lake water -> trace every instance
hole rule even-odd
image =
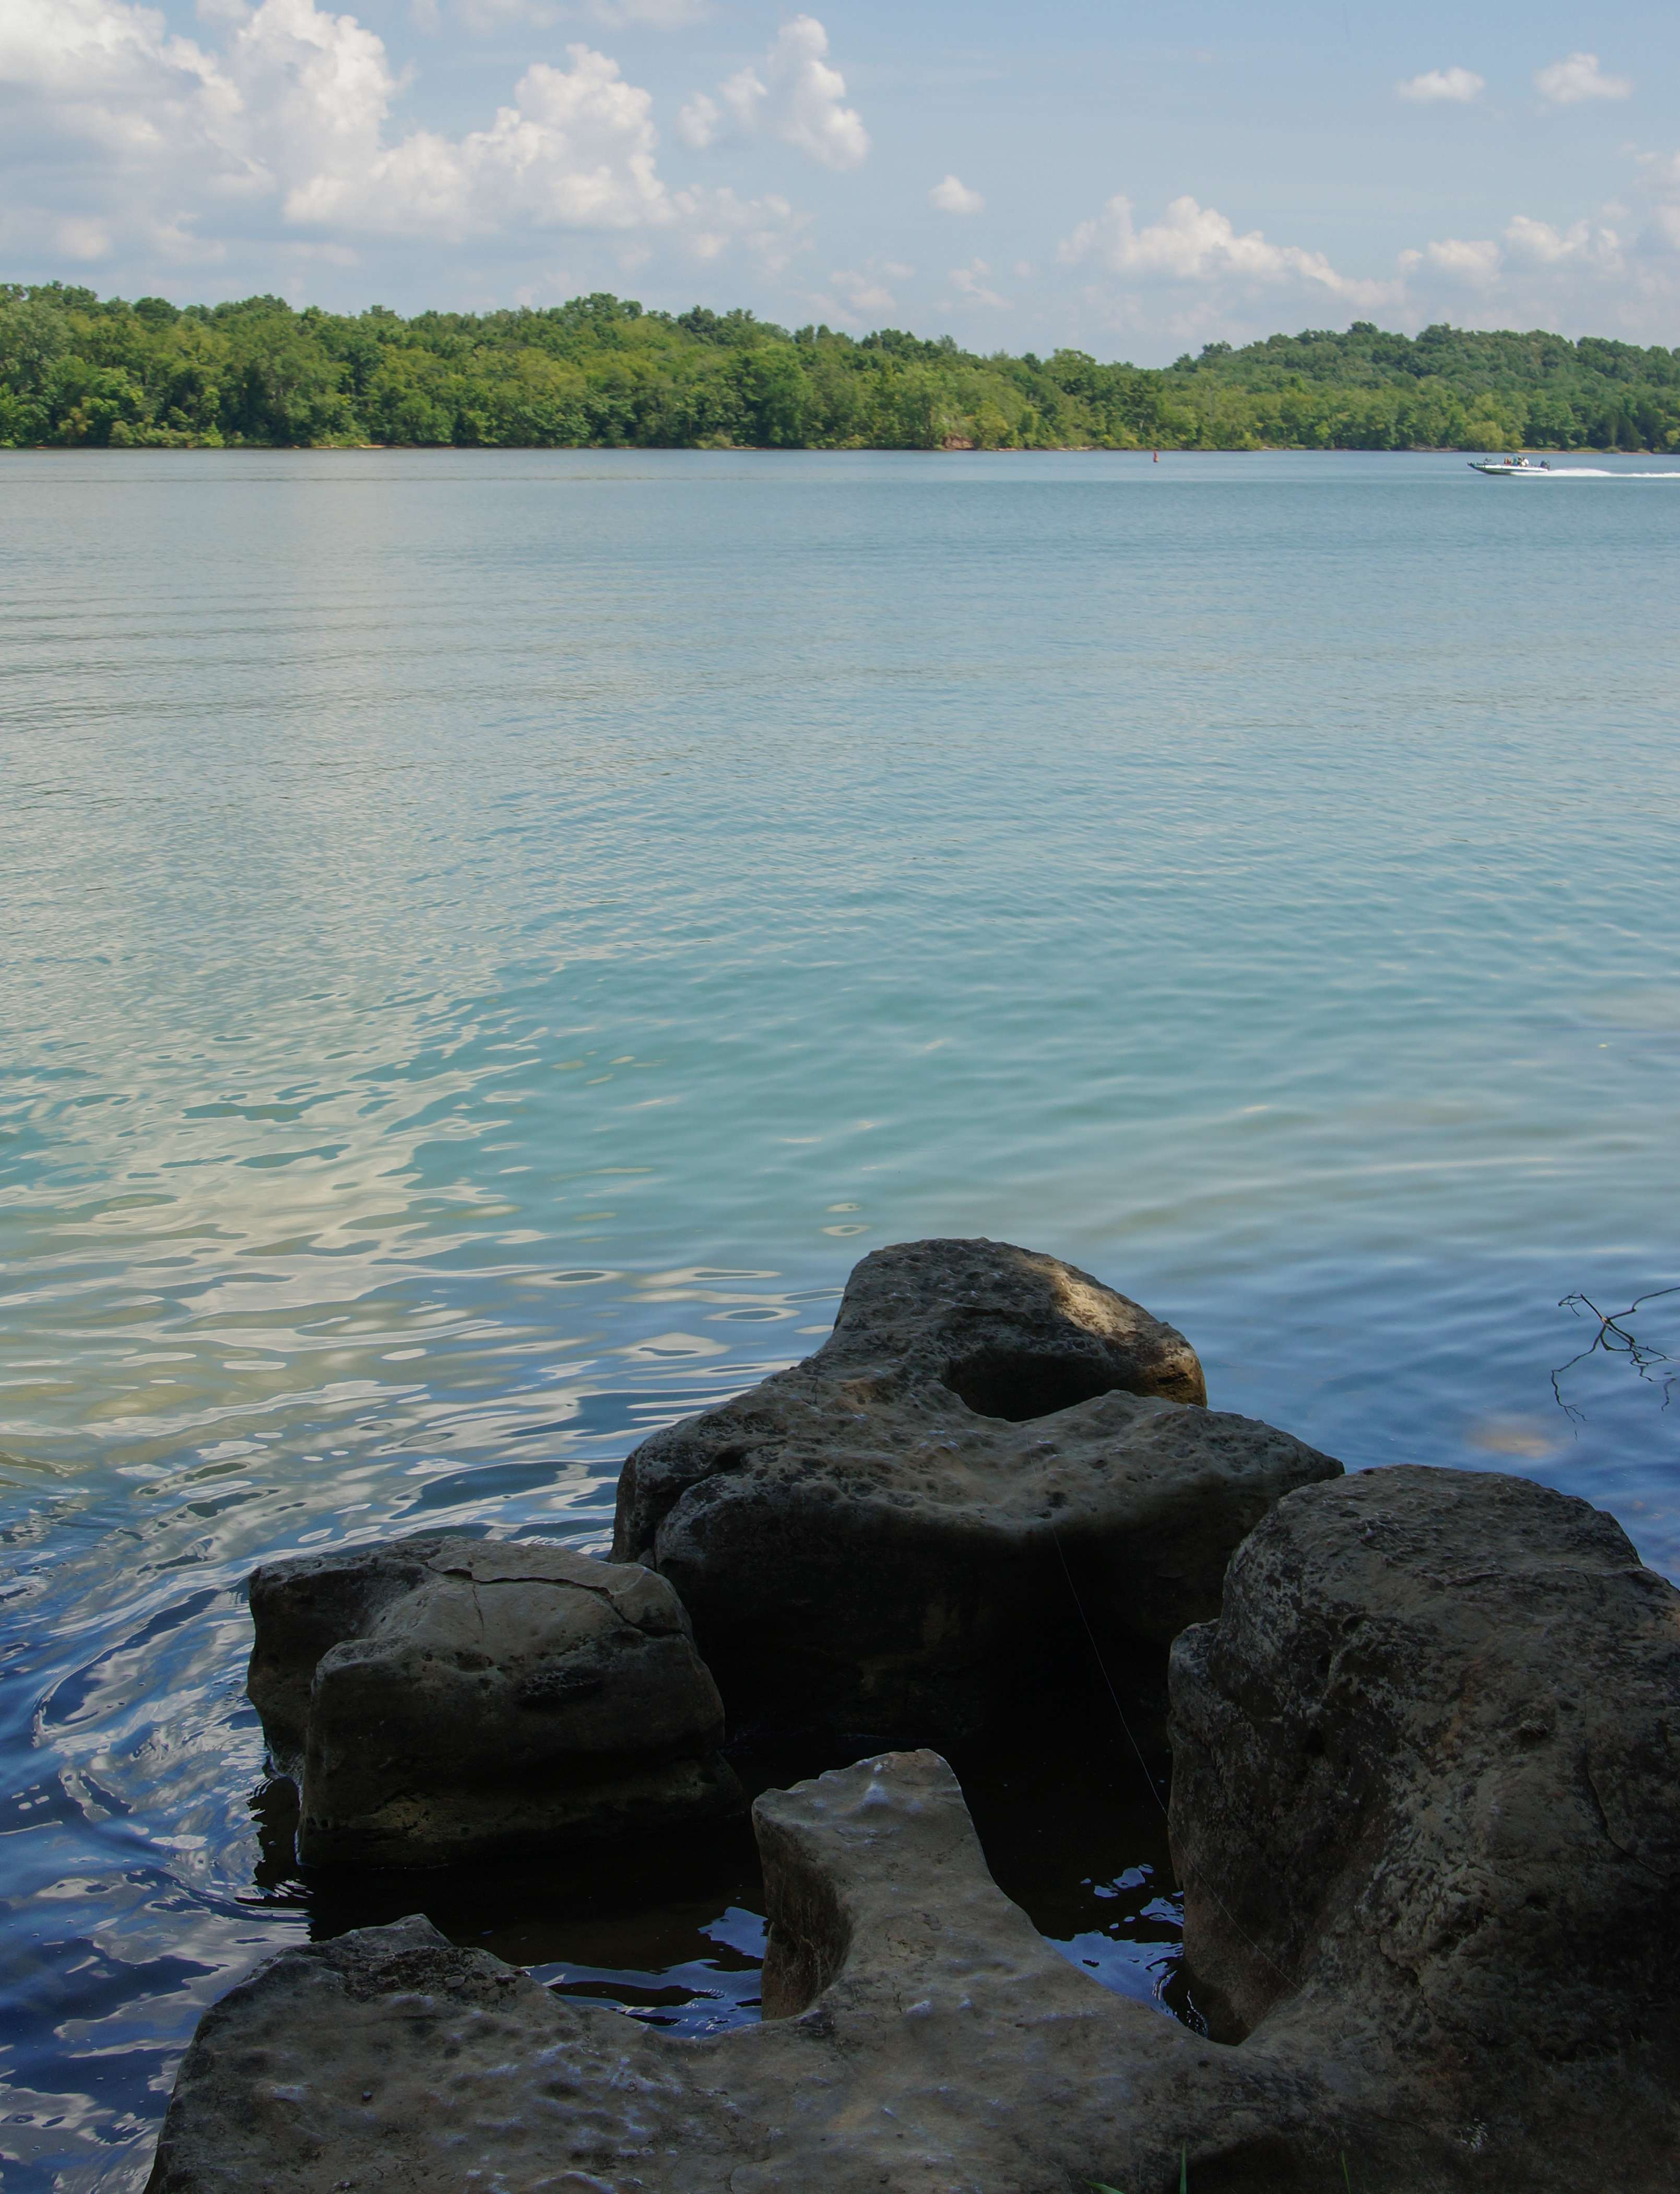
[[[287,1940],[415,1907],[559,1980],[697,2024],[754,2015],[751,1858],[733,1847],[662,1887],[497,1881],[461,1909],[401,1878],[348,1892],[298,1883],[262,1835],[261,1736],[242,1697],[246,1571],[273,1552],[448,1523],[605,1542],[617,1465],[641,1433],[813,1348],[854,1259],[884,1241],[982,1232],[1069,1256],[1188,1331],[1218,1404],[1267,1417],[1358,1467],[1408,1460],[1522,1471],[1614,1508],[1654,1565],[1680,1575],[1677,1295],[1652,1301],[1580,1363],[1600,1325],[1559,1302],[1581,1290],[1606,1312],[1678,1282],[1680,479],[1493,484],[1452,457],[208,454],[9,457],[1,462],[0,1499],[4,1513],[3,2155],[15,2190],[138,2186],[178,2055],[202,2007]],[[1093,1795],[1088,1855],[999,1862],[1043,1928],[1116,1985],[1150,1994],[1169,1972],[1175,1915],[1157,1834]]]

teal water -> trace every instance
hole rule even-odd
[[[306,1932],[387,1913],[330,1908],[261,1851],[261,1738],[242,1696],[244,1573],[268,1553],[445,1522],[603,1542],[618,1462],[641,1433],[815,1347],[851,1262],[872,1244],[929,1233],[988,1233],[1069,1256],[1184,1327],[1203,1355],[1215,1404],[1266,1416],[1360,1467],[1403,1459],[1523,1471],[1614,1508],[1654,1565],[1680,1576],[1670,1352],[1680,1358],[1680,1295],[1643,1305],[1619,1347],[1560,1370],[1600,1330],[1559,1302],[1582,1289],[1606,1311],[1678,1282],[1680,479],[1493,484],[1451,457],[211,454],[9,457],[1,466],[0,1496],[6,1534],[0,1884],[9,2186],[135,2187],[195,2017],[257,1957]],[[752,1883],[674,1882],[630,1956],[611,1915],[549,1923],[525,1887],[459,1928],[574,1984],[729,2018],[751,2014]],[[1114,1985],[1153,1991],[1173,1926],[1155,1849],[1092,1850],[1029,1909]]]

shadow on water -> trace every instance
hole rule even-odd
[[[644,2022],[683,2036],[715,2033],[758,2022],[765,1927],[763,1880],[748,1821],[705,1825],[685,1835],[536,1859],[417,1871],[384,1869],[324,1876],[292,1864],[295,1795],[289,1782],[268,1783],[254,1800],[263,1848],[257,1884],[270,1898],[302,1905],[315,1941],[421,1911],[450,1939],[527,1968],[555,1993],[614,2006]],[[951,1755],[993,1876],[1056,1950],[1102,1985],[1201,2027],[1180,1977],[1181,1905],[1168,1855],[1164,1807],[1169,1766],[1164,1753],[1150,1756],[1149,1778],[1114,1721],[1109,1701],[1083,1697],[1035,1714],[1027,1731]],[[884,1749],[867,1732],[822,1746],[792,1739],[737,1747],[731,1757],[750,1795],[783,1786]]]

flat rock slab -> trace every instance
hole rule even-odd
[[[151,2184],[152,2194],[360,2194],[382,2184],[420,2190],[682,2190],[682,2194],[880,2194],[882,2189],[1065,2189],[1071,2175],[1152,2190],[1176,2174],[1180,2139],[1212,2116],[1240,2148],[1252,2123],[1302,2125],[1327,2102],[1319,2085],[1254,2050],[1222,2051],[1144,2007],[1106,1993],[1049,1949],[990,1881],[954,1778],[932,1754],[884,1755],[760,1801],[755,1809],[771,1915],[765,2025],[710,2039],[670,2038],[615,2013],[561,2000],[484,1952],[454,1949],[419,1918],[284,1954],[208,2013],[181,2070]]]
[[[1183,1640],[1175,1657],[1175,1834],[1189,1875],[1187,1947],[1198,1974],[1223,1982],[1241,2040],[1214,2042],[1104,1990],[1052,1951],[990,1881],[954,1778],[930,1753],[881,1755],[757,1802],[770,1923],[762,2028],[685,2040],[559,1998],[484,1952],[454,1949],[419,1918],[284,1953],[211,2009],[181,2067],[151,2181],[152,2194],[361,2194],[373,2187],[588,2194],[1068,2194],[1095,2180],[1132,2194],[1169,2194],[1184,2164],[1193,2194],[1437,2194],[1471,2187],[1494,2194],[1654,2194],[1675,2184],[1677,1783],[1672,1733],[1680,1723],[1680,1594],[1643,1569],[1611,1519],[1521,1479],[1393,1469],[1305,1489],[1282,1504],[1237,1561],[1222,1620]]]
[[[1133,1690],[1157,1685],[1164,1646],[1181,1627],[1214,1615],[1231,1550],[1286,1491],[1340,1473],[1340,1464],[1268,1426],[1206,1409],[1202,1370],[1184,1335],[1093,1278],[1055,1258],[989,1240],[905,1243],[872,1254],[851,1274],[832,1336],[812,1357],[737,1399],[655,1434],[631,1456],[620,1480],[614,1559],[646,1562],[676,1584],[737,1725],[760,1717],[823,1721],[886,1739],[953,1743],[1008,1716],[1035,1688],[1087,1667],[1088,1622],[1115,1675]]]
[[[301,1557],[260,1567],[249,1584],[255,1640],[247,1684],[277,1762],[301,1783],[300,1857],[307,1864],[433,1864],[490,1852],[549,1848],[717,1814],[743,1803],[732,1774],[716,1757],[723,1731],[723,1706],[672,1587],[642,1566],[612,1566],[552,1544],[426,1536]]]

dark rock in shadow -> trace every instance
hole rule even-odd
[[[434,1864],[486,1853],[552,1848],[711,1817],[744,1802],[731,1772],[719,1757],[723,1706],[671,1586],[644,1568],[611,1566],[557,1546],[430,1536],[296,1558],[259,1568],[249,1589],[256,1637],[247,1685],[277,1762],[301,1784],[297,1854],[305,1864]]]
[[[284,1954],[210,2010],[181,2068],[152,2181],[152,2194],[500,2188],[644,2189],[646,2194],[930,2194],[930,2189],[1046,2194],[1098,2181],[1144,2194],[1176,2187],[1183,2155],[1194,2194],[1265,2194],[1349,2185],[1364,2194],[1523,2188],[1525,2194],[1654,2194],[1673,2185],[1679,2022],[1672,1996],[1680,1845],[1680,1594],[1644,1570],[1611,1519],[1522,1480],[1407,1468],[1307,1487],[1282,1503],[1235,1562],[1223,1617],[1181,1640],[1174,1657],[1175,1831],[1190,1886],[1191,1955],[1224,1996],[1236,2042],[1223,2046],[1099,1988],[1052,1952],[989,1879],[954,1777],[932,1754],[883,1754],[760,1800],[755,1811],[771,1921],[762,2028],[677,2040],[550,1995],[485,1953],[456,1950],[418,1918]]]
[[[1293,2039],[1304,2051],[1359,2045],[1390,2057],[1395,2087],[1469,2152],[1524,2159],[1505,2184],[1606,2187],[1671,2185],[1680,2151],[1680,1594],[1648,1570],[1611,1516],[1520,1478],[1399,1466],[1291,1496],[1256,1531],[1231,1563],[1220,1620],[1178,1639],[1172,1655],[1173,1829],[1197,2005],[1224,2008],[1223,2033]]]
[[[762,1718],[875,1730],[893,1740],[953,1743],[1025,1704],[1094,1641],[1128,1691],[1158,1690],[1162,1647],[1184,1624],[1213,1615],[1230,1553],[1283,1493],[1341,1467],[1287,1435],[1241,1417],[1206,1410],[1201,1369],[1184,1337],[1085,1273],[1053,1258],[989,1241],[926,1241],[876,1251],[853,1271],[831,1338],[810,1358],[729,1402],[653,1435],[629,1458],[621,1479],[613,1558],[646,1562],[675,1583],[737,1724]]]

